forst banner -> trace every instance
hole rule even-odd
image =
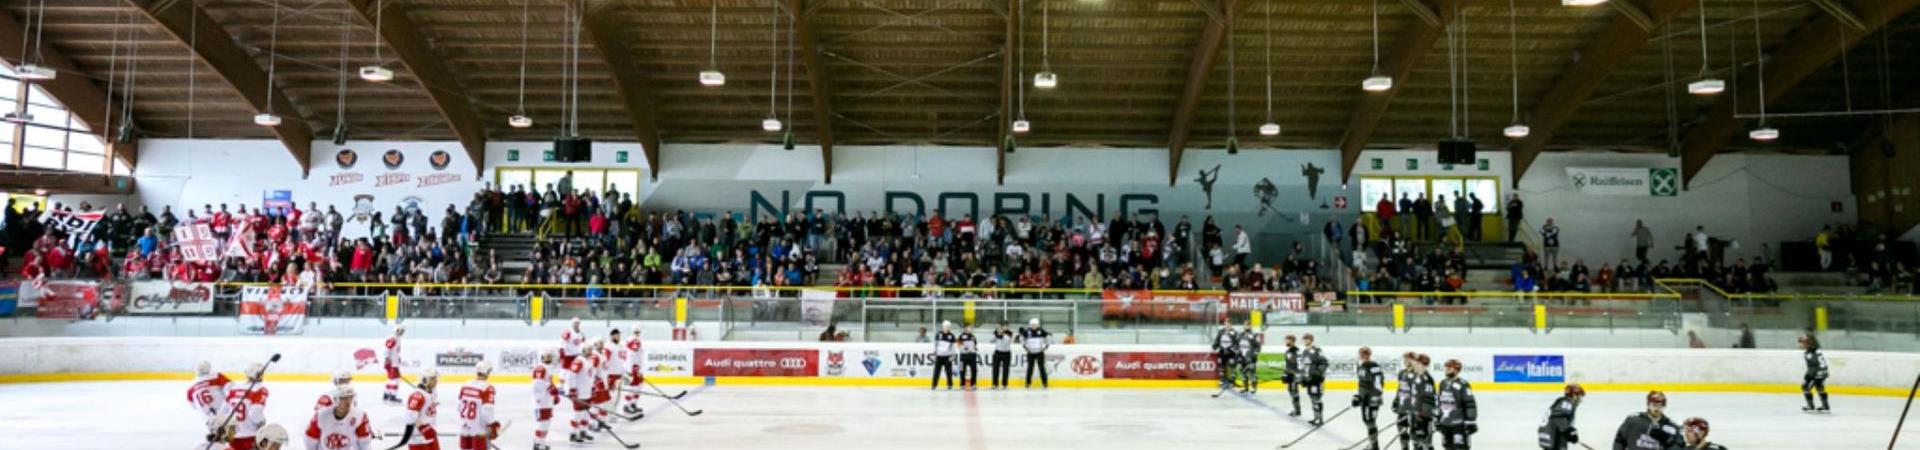
[[[239,319],[242,333],[261,335],[300,334],[304,331],[303,325],[308,309],[308,292],[301,288],[289,286],[273,285],[269,286],[247,286],[242,288],[239,310]]]

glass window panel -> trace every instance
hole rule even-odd
[[[37,126],[26,126],[25,141],[26,145],[31,146],[43,147],[50,149],[64,149],[66,145],[66,138],[67,132],[59,129],[53,129]]]
[[[66,169],[70,171],[93,173],[100,173],[103,169],[104,157],[99,155],[93,155],[74,153],[70,153],[67,158]]]
[[[573,186],[576,190],[585,192],[598,197],[604,190],[604,186],[605,172],[601,170],[574,170]]]
[[[1389,178],[1362,178],[1361,183],[1361,192],[1362,198],[1359,202],[1363,212],[1374,212],[1376,203],[1383,197],[1391,194],[1393,186],[1393,180]]]
[[[52,107],[37,105],[29,105],[28,109],[28,113],[33,116],[33,123],[59,128],[64,128],[69,124],[67,123],[69,114],[66,110],[56,107]]]
[[[0,164],[13,164],[13,153],[10,145],[0,145]]]
[[[87,132],[74,132],[69,134],[69,139],[68,143],[69,149],[73,151],[94,154],[104,154],[105,150],[101,139],[97,136]]]
[[[65,152],[29,147],[24,149],[24,153],[23,162],[28,166],[55,169],[63,169],[63,153]]]
[[[29,100],[31,105],[35,105],[51,107],[58,109],[65,110],[64,105],[55,98],[48,94],[38,86],[34,86],[29,89]]]
[[[11,143],[14,139],[14,133],[18,125],[10,122],[0,122],[0,143]]]
[[[1459,196],[1463,188],[1462,183],[1460,179],[1450,179],[1438,178],[1433,180],[1432,187],[1436,202],[1443,201],[1447,201],[1447,207],[1451,210],[1453,205],[1452,203],[1455,198]],[[1444,199],[1440,198],[1444,195]]]
[[[11,68],[4,65],[0,65],[0,76],[11,77],[17,77],[16,72],[12,71]]]
[[[533,172],[534,183],[539,187],[539,191],[543,194],[553,189],[557,188],[556,184],[565,174],[565,170],[537,170]]]
[[[606,182],[608,189],[617,192],[624,194],[634,194],[638,193],[640,175],[638,171],[624,170],[611,170],[606,173]]]
[[[1403,198],[1410,200],[1417,200],[1426,194],[1427,184],[1425,179],[1413,178],[1415,179],[1394,179],[1394,186],[1395,192],[1393,197],[1396,202]]]
[[[520,186],[524,191],[532,186],[533,176],[533,170],[517,169],[514,170],[502,170],[498,172],[498,179],[499,187],[504,191],[510,192],[514,186]]]
[[[1479,198],[1484,205],[1484,213],[1498,213],[1504,204],[1504,199],[1500,198],[1497,180],[1485,179],[1470,179],[1465,182],[1467,190]]]
[[[9,78],[0,78],[0,95],[9,98],[17,97],[16,95],[19,84],[17,80]]]
[[[117,159],[113,161],[113,174],[124,175],[132,175],[131,170],[126,166],[122,160]]]

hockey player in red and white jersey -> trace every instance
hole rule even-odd
[[[631,337],[625,341],[624,346],[626,353],[625,364],[619,367],[627,371],[627,384],[625,389],[631,389],[624,394],[624,402],[623,413],[632,416],[643,416],[643,411],[637,401],[640,396],[639,390],[645,382],[645,378],[642,372],[642,366],[645,358],[641,341],[641,327],[637,324],[633,327]]]
[[[559,354],[559,360],[562,370],[570,370],[576,357],[581,355],[582,347],[586,341],[586,336],[581,330],[581,321],[576,317],[571,319],[569,326],[563,333],[561,337],[562,341]]]
[[[398,395],[401,375],[400,368],[403,364],[401,339],[405,332],[405,325],[396,325],[392,336],[384,342],[385,354],[383,365],[387,375],[387,381],[383,401],[397,403],[401,401]]]
[[[632,410],[634,406],[629,395],[620,392],[630,385],[634,356],[632,350],[622,338],[620,331],[616,328],[610,332],[609,340],[604,353],[607,355],[605,370],[608,390],[613,398],[621,400],[625,406],[614,410],[621,411],[627,415],[635,414]]]
[[[222,421],[232,427],[231,437],[228,441],[228,447],[232,450],[255,450],[255,436],[265,425],[266,404],[269,394],[267,389],[259,384],[264,374],[265,366],[260,363],[253,363],[247,367],[245,374],[252,389],[244,387],[228,390]]]
[[[493,367],[491,363],[483,361],[476,365],[474,379],[460,389],[458,396],[459,414],[461,425],[459,444],[460,450],[489,450],[489,443],[498,436],[500,424],[495,418],[494,412],[496,391],[488,380]]]
[[[330,407],[315,410],[306,431],[307,450],[369,450],[373,433],[367,413],[358,407],[355,401],[355,394],[351,385],[338,385],[334,392],[328,394]]]
[[[314,410],[318,411],[330,409],[335,405],[335,397],[337,396],[335,392],[322,393],[317,400]],[[343,386],[351,386],[352,374],[348,371],[343,370],[338,372],[333,376],[332,381],[336,388]]]
[[[592,350],[583,354],[588,355],[590,369],[593,379],[592,407],[590,411],[590,416],[594,426],[598,429],[607,429],[608,412],[612,405],[612,391],[615,387],[612,374],[617,370],[611,361],[613,345],[608,344],[606,340],[596,339],[592,345]]]
[[[209,419],[217,418],[223,407],[223,402],[227,397],[227,391],[231,382],[225,375],[213,371],[209,362],[204,361],[199,363],[196,369],[196,379],[187,392],[187,398],[194,409]]]
[[[592,423],[589,410],[593,400],[594,389],[597,379],[589,357],[575,357],[567,365],[568,376],[567,383],[568,398],[572,401],[573,415],[570,425],[573,431],[569,440],[576,443],[587,442],[593,439],[588,431]],[[581,350],[591,350],[593,344],[585,344]]]
[[[409,450],[436,450],[440,448],[435,427],[437,416],[437,399],[434,392],[438,381],[438,372],[433,369],[427,369],[420,374],[419,387],[410,395],[405,403],[405,427],[402,433],[401,442],[407,445]]]
[[[532,396],[534,405],[534,417],[536,421],[534,450],[549,450],[545,442],[553,415],[553,409],[561,397],[561,390],[554,384],[553,376],[548,367],[554,363],[555,356],[552,351],[543,351],[540,355],[540,361],[532,368],[531,377]]]

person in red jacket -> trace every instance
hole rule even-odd
[[[356,243],[350,264],[350,270],[355,280],[362,280],[371,269],[373,264],[373,252],[364,239]]]
[[[1392,229],[1391,225],[1396,213],[1395,208],[1395,204],[1388,195],[1382,194],[1381,198],[1376,204],[1376,215],[1382,227],[1388,229]]]

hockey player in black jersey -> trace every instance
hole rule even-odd
[[[938,390],[942,374],[946,376],[947,387],[950,391],[954,386],[954,373],[953,359],[957,337],[951,330],[951,322],[942,322],[940,331],[934,337],[934,365],[931,383],[931,388]]]
[[[1803,357],[1806,367],[1806,372],[1803,379],[1802,389],[1806,404],[1802,411],[1815,412],[1826,412],[1831,411],[1825,384],[1829,374],[1829,366],[1827,358],[1820,352],[1818,340],[1810,334],[1799,337],[1799,346],[1804,350]],[[1814,394],[1817,390],[1821,405],[1816,410],[1814,402]]]
[[[1303,383],[1311,400],[1314,417],[1309,423],[1318,426],[1324,423],[1322,415],[1324,407],[1323,400],[1325,376],[1329,366],[1329,362],[1315,342],[1313,334],[1305,334],[1302,339],[1304,346],[1300,353],[1300,357],[1305,363],[1302,374],[1305,378]]]
[[[1296,338],[1292,335],[1288,335],[1283,339],[1286,346],[1284,366],[1282,380],[1286,384],[1292,409],[1288,416],[1295,417],[1300,416],[1300,408],[1299,391],[1304,379],[1304,361],[1296,344]]]
[[[1403,356],[1401,369],[1396,376],[1397,385],[1396,394],[1391,410],[1396,414],[1397,418],[1395,423],[1397,435],[1396,439],[1400,441],[1402,450],[1407,450],[1411,447],[1410,434],[1412,423],[1411,417],[1414,412],[1415,398],[1412,392],[1418,377],[1414,369],[1419,360],[1414,352],[1405,352]]]
[[[1233,369],[1237,363],[1238,355],[1234,347],[1238,337],[1229,320],[1223,319],[1220,327],[1213,340],[1212,349],[1215,353],[1221,393],[1233,388],[1235,383],[1234,376],[1237,372]]]
[[[1706,441],[1710,426],[1704,418],[1695,417],[1687,419],[1684,423],[1683,433],[1685,442],[1682,446],[1672,447],[1666,450],[1728,450],[1723,446]]]
[[[1359,363],[1356,368],[1357,382],[1357,390],[1353,400],[1352,406],[1360,409],[1362,420],[1366,428],[1369,450],[1379,450],[1378,440],[1377,415],[1382,402],[1383,392],[1384,371],[1379,364],[1371,360],[1372,352],[1369,347],[1361,347],[1359,351]]]
[[[1412,450],[1429,450],[1433,449],[1431,436],[1436,418],[1437,394],[1434,381],[1428,371],[1430,356],[1423,354],[1415,354],[1411,382],[1412,386],[1406,391],[1410,396],[1409,404],[1402,407],[1409,409],[1407,419],[1409,424],[1407,436],[1403,441],[1410,441]]]
[[[1612,450],[1664,450],[1672,446],[1682,444],[1679,427],[1663,414],[1668,400],[1663,392],[1651,391],[1647,396],[1647,410],[1627,417],[1617,431]]]
[[[1235,354],[1237,362],[1237,372],[1242,384],[1242,392],[1250,394],[1257,392],[1259,380],[1257,374],[1257,365],[1259,352],[1261,347],[1260,336],[1248,326],[1242,329],[1238,334],[1235,349]]]
[[[1558,399],[1550,406],[1549,411],[1538,430],[1540,447],[1544,450],[1567,450],[1570,445],[1580,443],[1575,424],[1576,412],[1586,393],[1580,384],[1569,384],[1564,391],[1564,395]]]
[[[1438,419],[1436,426],[1442,439],[1443,448],[1450,450],[1466,450],[1471,448],[1470,436],[1478,432],[1477,421],[1477,404],[1469,382],[1459,376],[1463,365],[1456,359],[1450,359],[1444,363],[1445,377],[1440,383],[1438,390]]]

